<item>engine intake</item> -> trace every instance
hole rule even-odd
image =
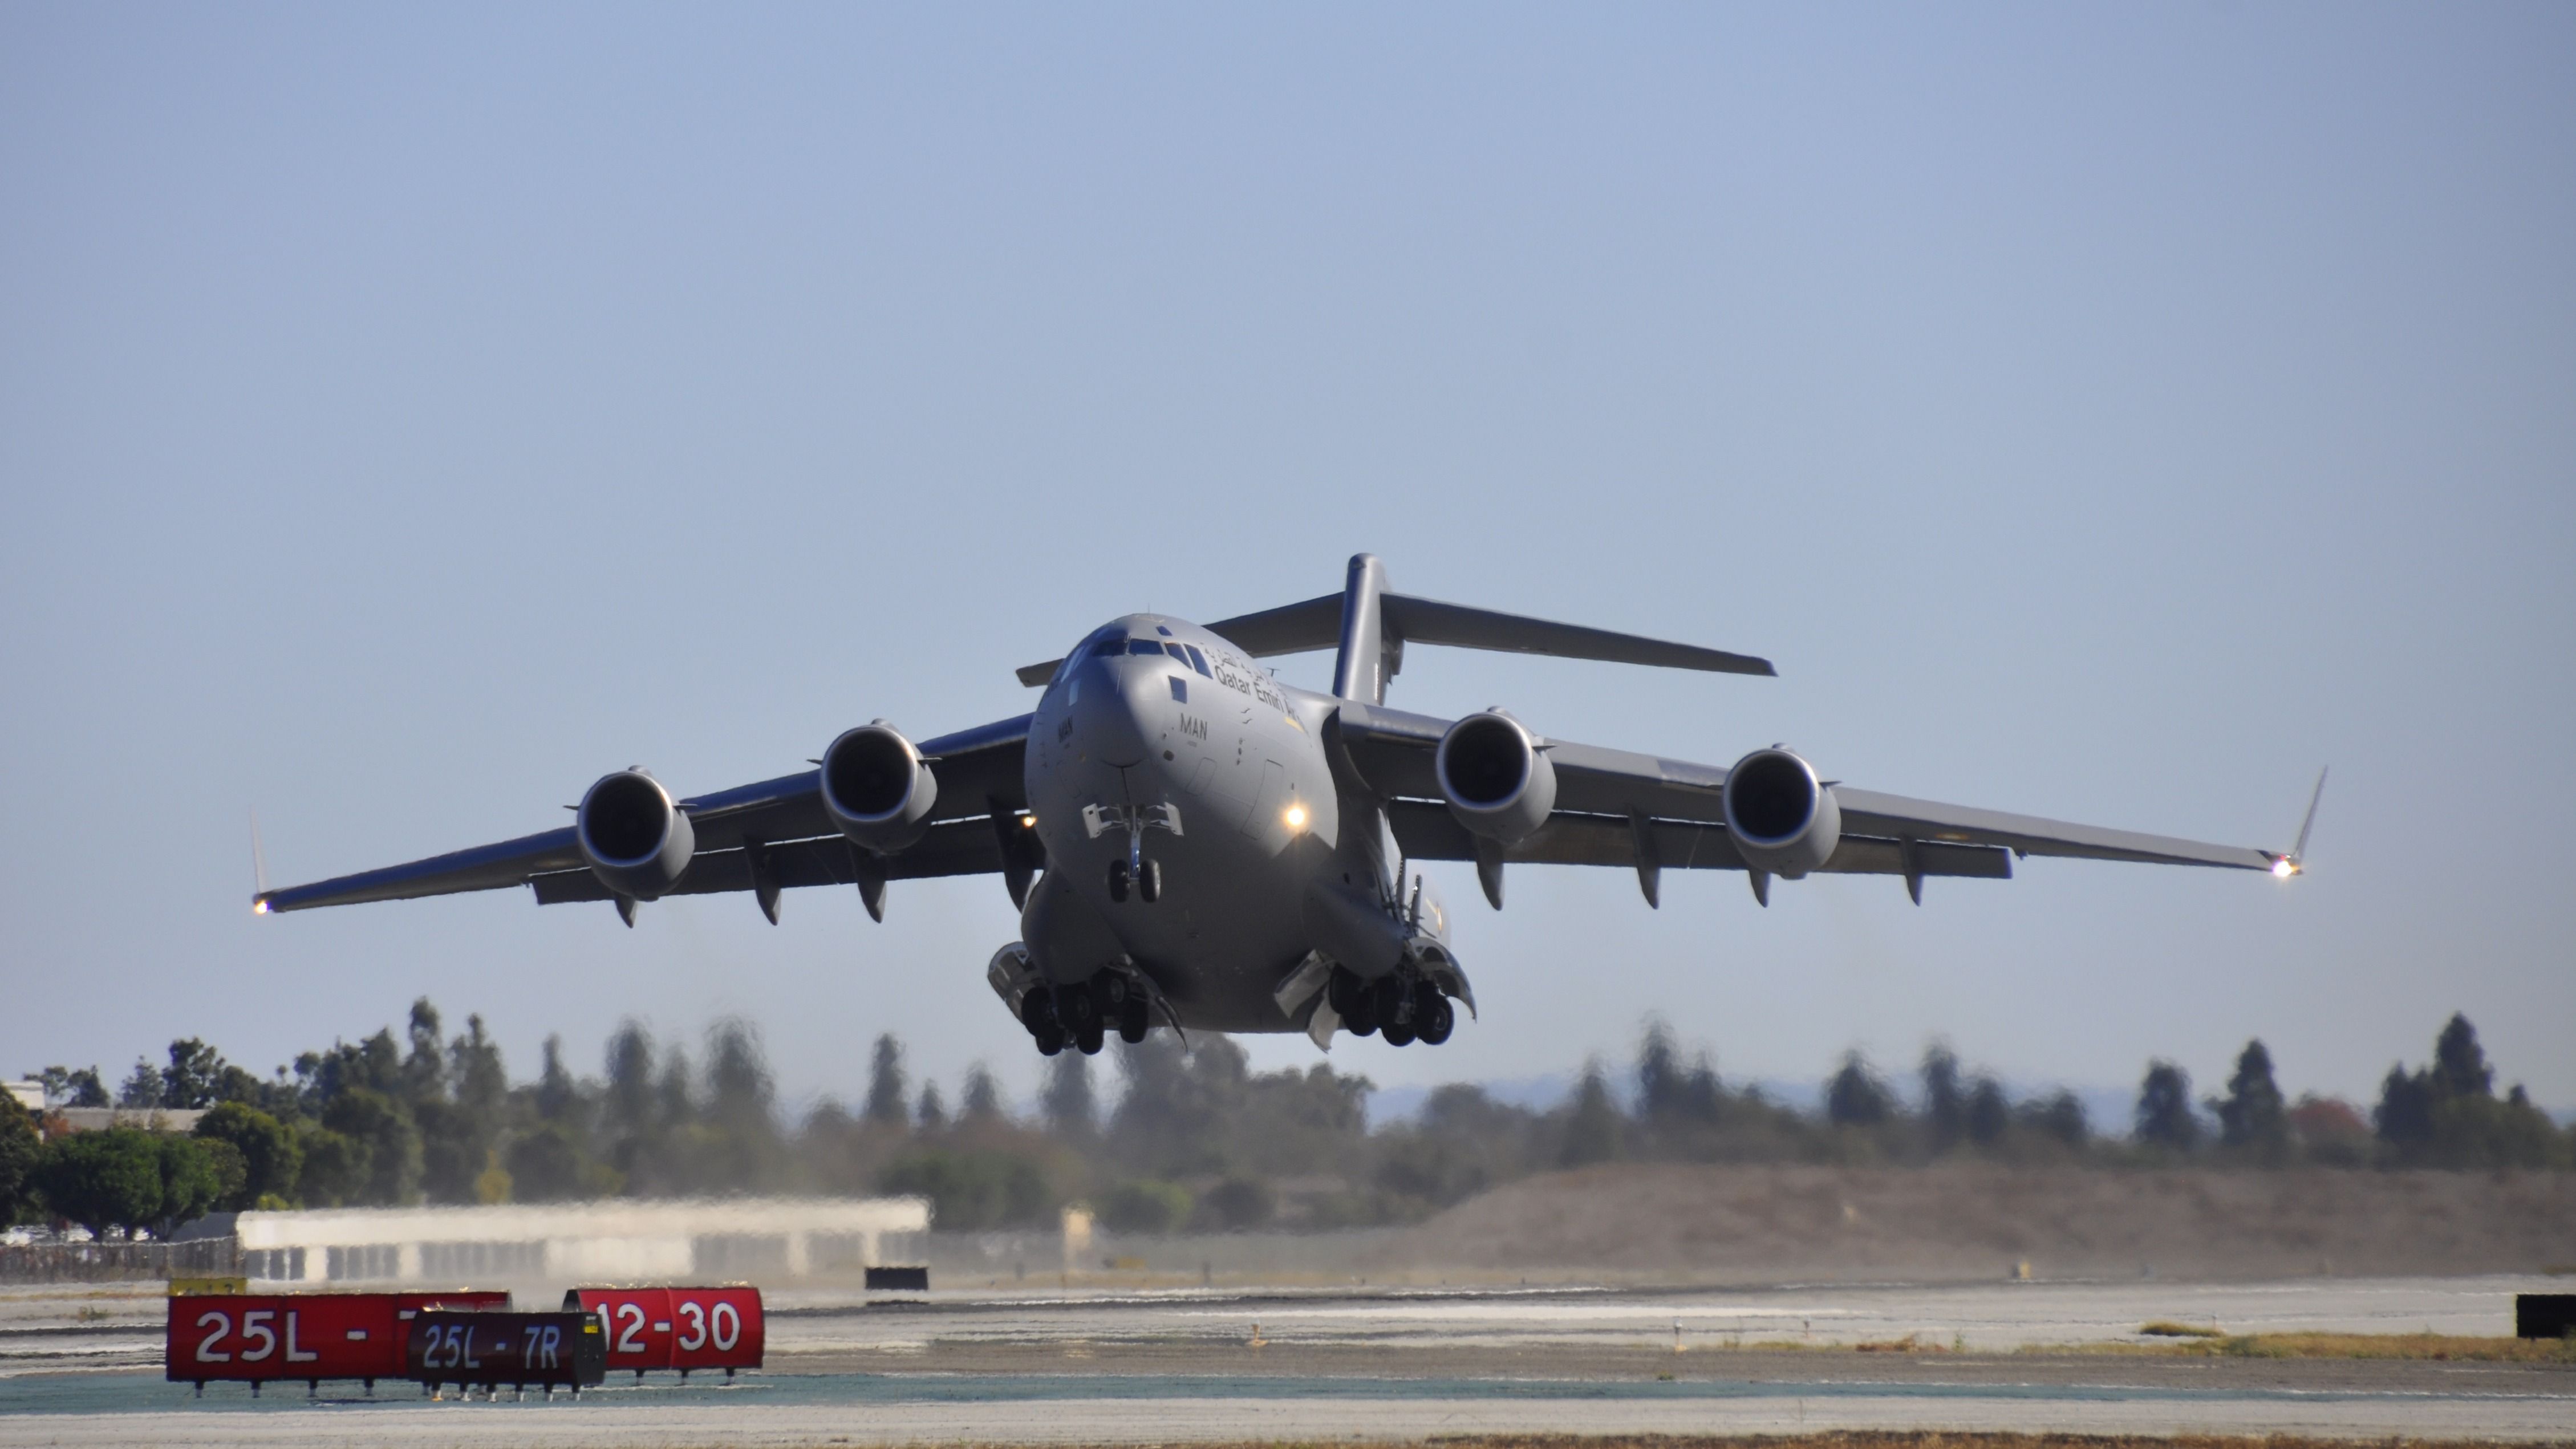
[[[1434,759],[1437,779],[1451,813],[1468,831],[1507,844],[1522,840],[1545,823],[1554,807],[1557,786],[1551,763],[1526,728],[1506,713],[1490,711],[1461,718],[1444,734]]]
[[[692,822],[657,780],[638,769],[604,775],[586,793],[576,811],[576,843],[586,863],[603,884],[618,895],[652,901],[671,889],[687,870],[695,849]]]
[[[896,854],[924,836],[937,794],[937,779],[914,745],[903,734],[882,720],[843,732],[825,752],[820,769],[822,799],[828,816],[842,833],[857,845],[879,854]]]
[[[1840,843],[1840,814],[1831,788],[1821,784],[1811,766],[1799,755],[1778,747],[1748,753],[1728,774],[1723,797],[1724,818],[1736,845],[1750,867],[1795,879],[1826,864]]]

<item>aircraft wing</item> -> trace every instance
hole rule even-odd
[[[1723,821],[1726,768],[1563,741],[1543,740],[1558,781],[1557,809],[1540,829],[1502,852],[1504,862],[1629,866],[1647,881],[1657,869],[1747,869]],[[2293,856],[1887,795],[1836,784],[1832,787],[1844,824],[1841,845],[1821,870],[1839,873],[2010,878],[2013,857],[2036,855],[2271,871]],[[1390,820],[1400,845],[1414,859],[1475,860],[1477,842],[1446,810],[1434,771],[1433,753],[1452,721],[1344,701],[1331,735],[1360,777],[1390,801]]]
[[[865,859],[833,829],[822,807],[818,771],[811,770],[679,801],[696,834],[697,850],[671,895],[1008,871],[1027,864],[1023,857],[1036,843],[1002,827],[1026,805],[1023,763],[1029,716],[1024,715],[919,743],[939,786],[932,827],[921,842],[894,857]],[[611,900],[613,896],[586,867],[568,826],[381,869],[258,894],[253,908],[267,913],[528,885],[541,904]]]

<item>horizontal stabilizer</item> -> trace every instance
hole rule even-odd
[[[1389,592],[1383,596],[1384,613],[1392,632],[1408,642],[1672,668],[1766,676],[1777,674],[1768,660],[1696,646],[1515,615]]]
[[[1777,673],[1768,660],[1696,646],[1510,614],[1386,591],[1379,596],[1389,646],[1411,643],[1772,677]],[[1205,627],[1257,658],[1333,649],[1341,643],[1344,595],[1337,593],[1209,624]],[[1021,667],[1017,677],[1032,688],[1048,683],[1061,660]]]

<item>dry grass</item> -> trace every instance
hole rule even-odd
[[[2432,1334],[2389,1334],[2286,1333],[2212,1337],[2199,1332],[2183,1341],[2147,1344],[2123,1342],[2071,1345],[2028,1345],[2021,1352],[2035,1354],[2066,1353],[2278,1359],[2352,1359],[2558,1363],[2576,1365],[2576,1339],[2538,1340]]]
[[[1297,1441],[1245,1441],[1239,1444],[1195,1446],[1199,1449],[1415,1449],[1425,1443],[1447,1449],[2399,1449],[2494,1449],[2488,1441],[2384,1437],[2365,1440],[2288,1436],[2220,1436],[2185,1434],[2168,1436],[1914,1432],[1836,1432],[1790,1435],[1702,1436],[1633,1435],[1455,1435],[1410,1442],[1351,1440],[1309,1443]],[[1013,1449],[1004,1445],[982,1445],[974,1449]],[[2576,1445],[2575,1437],[2548,1443]]]
[[[2155,1320],[2142,1325],[2138,1331],[2142,1336],[2173,1338],[2222,1338],[2226,1336],[2223,1330],[2215,1326],[2187,1324],[2169,1320]]]

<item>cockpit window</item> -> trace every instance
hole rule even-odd
[[[1127,653],[1134,655],[1159,655],[1163,653],[1162,647],[1157,640],[1143,638],[1134,638],[1127,641]]]
[[[1165,652],[1185,666],[1188,664],[1187,654],[1183,645],[1175,641],[1166,641],[1162,647]]]
[[[1205,677],[1212,677],[1211,671],[1202,652],[1195,646],[1180,646],[1186,649],[1189,661],[1196,672]]]

